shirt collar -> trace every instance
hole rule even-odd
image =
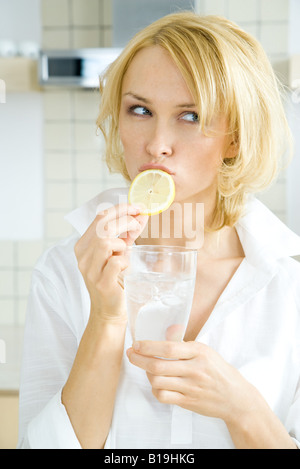
[[[300,254],[300,237],[293,232],[282,222],[263,204],[254,197],[248,200],[245,209],[245,215],[237,222],[236,229],[238,234],[246,256],[247,260],[254,265],[261,264],[265,262],[272,263],[280,258],[296,256]],[[119,203],[127,203],[128,199],[128,188],[118,188],[104,191],[80,207],[68,214],[65,218],[78,232],[82,236],[99,212]]]
[[[264,260],[268,262],[272,262],[285,257],[292,257],[300,254],[300,237],[292,231],[278,218],[260,201],[253,197],[248,200],[245,209],[245,214],[238,222],[236,226],[237,231],[247,259],[254,264],[256,264]]]
[[[74,210],[65,216],[65,220],[71,224],[81,236],[83,235],[90,225],[95,218],[97,214],[106,209],[118,204],[123,203],[127,203],[128,199],[128,188],[117,188],[107,190],[97,195],[97,196],[90,200],[80,207]]]

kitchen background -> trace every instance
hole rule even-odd
[[[41,253],[49,246],[73,231],[64,219],[64,215],[108,187],[124,186],[125,182],[119,175],[110,175],[103,162],[104,146],[101,136],[96,134],[96,120],[99,103],[98,91],[94,89],[39,87],[37,80],[37,62],[32,42],[39,49],[68,49],[122,46],[139,29],[159,17],[174,10],[192,8],[201,13],[223,15],[236,22],[259,39],[267,52],[278,75],[290,89],[287,105],[287,111],[296,141],[294,162],[270,190],[258,197],[300,236],[300,186],[298,180],[300,173],[300,68],[294,57],[300,54],[300,0],[80,0],[0,0],[0,78],[6,81],[6,102],[0,105],[0,407],[0,448],[15,447],[17,435],[17,407],[22,336],[32,269]],[[14,58],[1,57],[9,39],[17,48]]]

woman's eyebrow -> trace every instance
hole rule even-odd
[[[196,106],[196,104],[194,103],[188,103],[184,104],[180,104],[176,105],[176,108],[195,108]]]
[[[152,104],[152,102],[148,99],[135,94],[136,93],[130,92],[126,92],[128,93],[124,93],[123,96],[129,96],[139,101],[141,101],[145,103],[146,104]],[[179,104],[174,107],[178,108],[195,108],[197,104],[193,103],[182,103],[184,104]]]
[[[126,92],[128,93],[124,93],[123,96],[130,96],[139,101],[142,101],[147,104],[151,104],[151,101],[147,99],[137,95],[131,92]]]

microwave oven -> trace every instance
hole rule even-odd
[[[39,81],[42,86],[76,87],[91,88],[99,87],[99,76],[118,56],[122,49],[118,48],[96,48],[92,49],[60,50],[41,50],[39,60]]]

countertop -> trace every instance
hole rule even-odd
[[[19,326],[0,326],[0,393],[19,393],[20,377],[20,372],[23,347],[23,340],[24,328]]]

